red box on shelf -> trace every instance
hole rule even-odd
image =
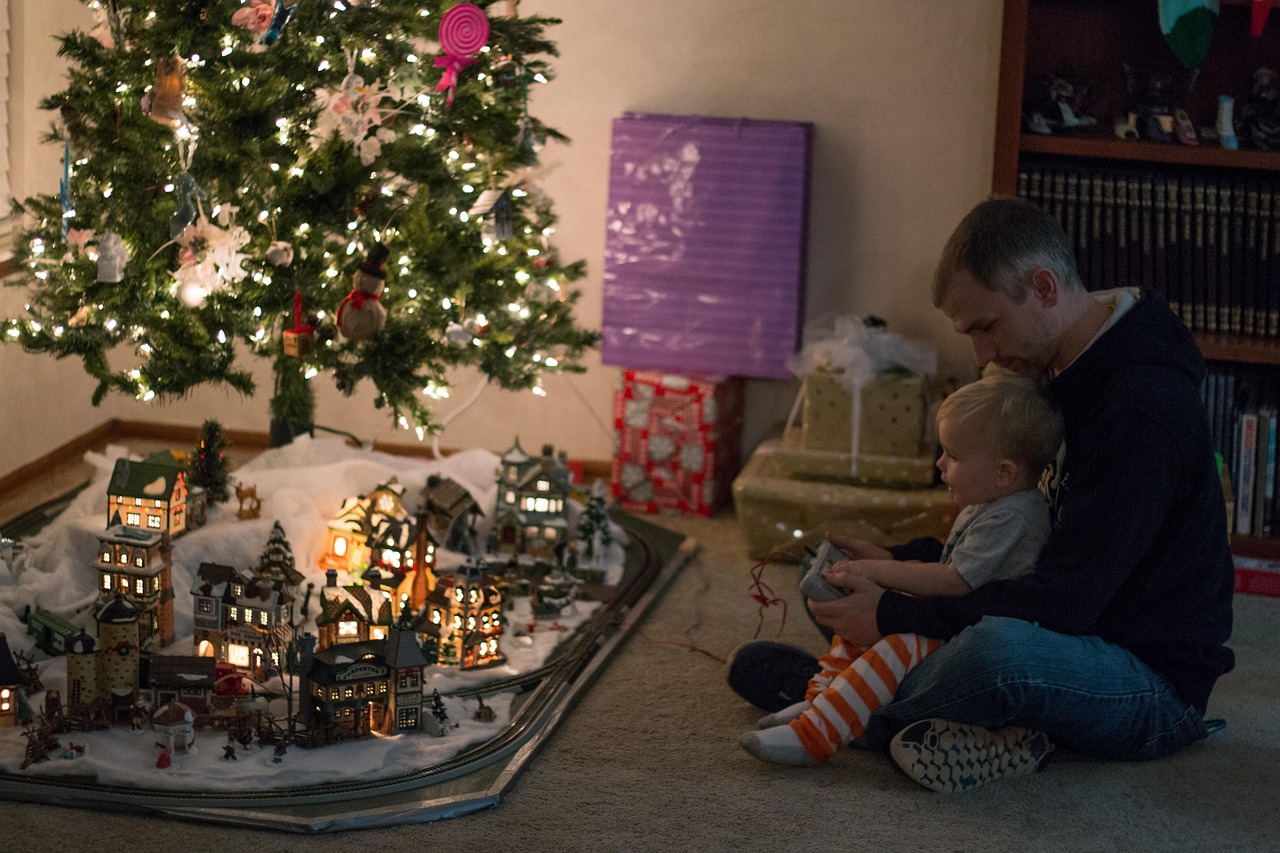
[[[625,370],[614,403],[615,451],[612,467],[612,492],[624,510],[649,512],[672,511],[708,516],[731,499],[730,487],[740,465],[740,446],[743,410],[743,380],[739,377],[687,376],[647,371]]]

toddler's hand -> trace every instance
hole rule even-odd
[[[864,540],[855,537],[832,533],[827,535],[827,540],[837,547],[851,560],[876,559],[891,559],[892,556],[889,551]]]

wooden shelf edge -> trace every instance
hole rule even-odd
[[[1232,535],[1230,539],[1231,552],[1237,556],[1273,560],[1280,560],[1280,537],[1267,537]]]
[[[1105,136],[1049,136],[1024,132],[1020,137],[1019,150],[1023,153],[1058,155],[1079,158],[1120,160],[1239,169],[1280,171],[1280,152],[1253,150],[1228,150],[1212,142],[1191,146],[1174,142],[1164,143],[1136,140],[1126,140]]]
[[[1271,365],[1280,365],[1280,339],[1261,338],[1221,333],[1210,333],[1198,332],[1193,334],[1202,355],[1206,360]]]

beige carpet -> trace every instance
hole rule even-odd
[[[876,850],[1090,851],[1207,850],[1276,850],[1280,844],[1280,599],[1237,597],[1236,670],[1221,682],[1209,711],[1228,720],[1228,730],[1170,759],[1148,764],[1113,764],[1062,755],[1041,773],[956,796],[932,794],[912,783],[883,756],[848,749],[822,769],[783,768],[759,763],[738,748],[736,738],[758,715],[724,686],[721,663],[679,645],[692,644],[722,657],[755,632],[758,606],[747,597],[750,561],[734,518],[664,519],[660,522],[698,539],[703,547],[496,808],[468,816],[426,824],[322,836],[304,836],[26,804],[0,803],[0,849],[25,851],[136,850],[192,851],[363,850],[387,851]],[[793,590],[796,567],[769,568],[764,577],[792,601],[782,639],[819,651],[821,642],[800,611]],[[780,607],[765,611],[763,638],[772,638],[781,620]]]

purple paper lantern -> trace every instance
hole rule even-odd
[[[797,348],[803,309],[808,191],[812,125],[807,123],[627,113],[614,121],[604,270],[603,359],[606,364],[672,372],[792,378],[785,361]]]

